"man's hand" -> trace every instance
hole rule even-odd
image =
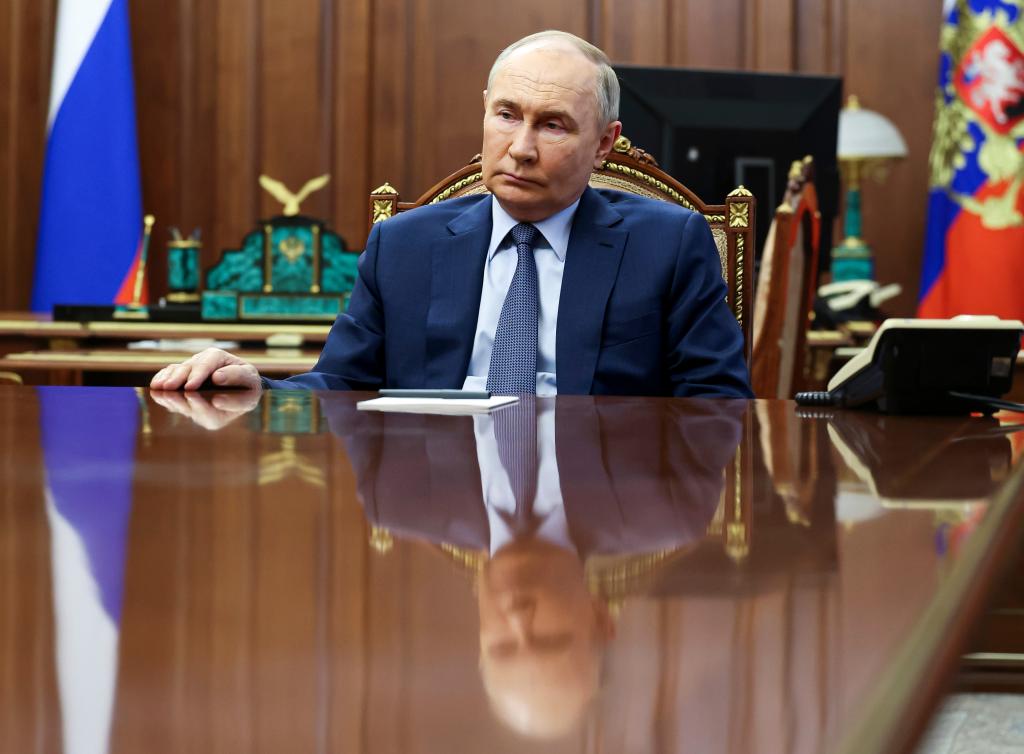
[[[175,391],[154,391],[149,394],[154,402],[172,412],[186,416],[199,426],[212,431],[219,430],[239,417],[253,410],[259,403],[261,392],[251,391],[216,394],[209,400],[202,395],[190,392],[182,393]]]
[[[255,367],[241,358],[220,349],[209,348],[180,363],[169,365],[157,373],[150,382],[150,388],[156,390],[175,390],[183,387],[186,390],[197,390],[209,378],[214,387],[239,387],[255,390],[261,389],[260,377]]]

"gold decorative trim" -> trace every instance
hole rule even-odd
[[[728,556],[735,562],[743,561],[748,555],[750,548],[749,534],[744,517],[742,501],[742,465],[741,450],[738,449],[734,466],[734,483],[733,520],[726,525],[726,536],[725,549]]]
[[[726,532],[726,540],[725,549],[727,554],[733,561],[738,562],[746,558],[749,553],[749,545],[746,539],[746,527],[743,521],[738,522],[732,522],[728,524]]]
[[[476,551],[459,547],[443,542],[440,546],[441,551],[450,557],[457,564],[474,574],[478,574],[482,571],[487,559],[487,554],[482,551]]]
[[[616,162],[606,160],[602,165],[602,169],[632,177],[658,189],[686,208],[697,211],[695,206],[681,194],[664,182],[645,172]]]
[[[389,199],[373,199],[373,210],[372,225],[390,218],[393,214],[393,200]]]
[[[197,302],[201,299],[199,293],[187,292],[172,292],[167,294],[166,300],[173,303],[192,303]]]
[[[745,237],[741,234],[736,234],[735,272],[734,281],[735,285],[734,290],[734,314],[738,323],[742,329],[743,323],[743,296],[744,274],[745,244]]]
[[[751,197],[754,195],[742,185],[740,185],[735,189],[726,196],[728,197]]]
[[[729,205],[729,226],[735,228],[747,228],[749,224],[749,211],[750,205],[746,203],[733,203]]]
[[[613,146],[613,151],[624,154],[628,154],[632,146],[631,142],[627,137],[620,135],[615,142]]]
[[[644,578],[650,577],[658,567],[691,548],[671,548],[658,551],[620,556],[592,556],[587,559],[584,567],[588,588],[591,594],[614,601],[620,600],[634,591]]]
[[[264,227],[264,280],[263,291],[268,293],[273,291],[272,280],[272,237],[273,229],[271,225],[267,224]]]
[[[392,186],[387,182],[386,182],[371,192],[372,195],[381,194],[388,194],[398,196],[398,191]]]
[[[23,380],[21,376],[14,372],[4,371],[0,371],[0,381],[8,380],[20,385],[24,384]]]
[[[320,272],[321,244],[322,246],[320,227],[317,225],[313,225],[311,231],[313,238],[312,277],[312,283],[310,288],[310,292],[315,294],[319,293],[321,289],[320,282]]]
[[[657,191],[646,186],[640,186],[636,183],[621,176],[604,173],[592,173],[589,183],[591,187],[598,188],[609,188],[641,196],[668,203],[675,203],[672,199]]]
[[[717,227],[711,229],[713,237],[719,257],[722,278],[728,285],[729,279],[728,254],[728,234],[723,228]]]
[[[706,214],[705,217],[709,224],[720,223],[724,224],[726,219],[725,215],[710,214]]]
[[[776,209],[776,214],[794,214],[794,209],[790,205],[786,203],[781,203]]]
[[[392,534],[385,528],[375,526],[371,526],[369,541],[370,547],[376,552],[382,555],[386,554],[392,550],[394,546],[394,539]]]
[[[442,191],[436,196],[430,200],[429,204],[435,204],[450,198],[452,195],[476,182],[482,180],[482,172],[476,172],[457,181]]]

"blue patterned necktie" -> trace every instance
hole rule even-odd
[[[532,396],[523,396],[520,401],[510,406],[503,407],[493,413],[493,428],[500,461],[508,476],[516,507],[514,515],[502,514],[517,538],[528,535],[534,531],[540,522],[532,511],[538,483],[538,459],[536,399]]]
[[[537,270],[532,247],[539,232],[532,224],[520,223],[511,230],[518,256],[517,266],[501,310],[495,334],[486,386],[487,390],[501,394],[536,394],[536,385],[539,298]]]

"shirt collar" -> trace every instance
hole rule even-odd
[[[568,245],[572,222],[580,201],[578,198],[574,203],[555,214],[541,221],[533,223],[546,243],[553,251],[560,262],[564,262]],[[519,222],[511,217],[492,196],[492,232],[488,261],[494,256],[513,227]]]

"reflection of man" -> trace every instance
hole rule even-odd
[[[325,400],[322,406],[334,432],[345,437],[358,480],[359,495],[370,523],[394,534],[427,540],[484,563],[478,573],[481,677],[495,713],[515,730],[535,736],[556,736],[574,727],[598,688],[604,648],[615,632],[605,594],[590,592],[593,563],[675,550],[700,540],[718,504],[725,466],[738,446],[743,402],[634,403],[596,404],[584,399],[558,403],[541,399],[523,401],[522,409],[536,408],[536,418],[524,420],[506,408],[484,418],[365,414],[354,411],[351,404]],[[510,438],[502,425],[509,418],[515,426]]]
[[[155,389],[198,388],[209,376],[215,385],[340,389],[485,387],[502,393],[750,396],[741,332],[727,307],[717,251],[704,218],[678,206],[619,192],[587,188],[591,171],[602,164],[620,133],[617,81],[604,53],[575,36],[547,31],[512,44],[496,61],[486,89],[481,170],[490,194],[464,197],[413,210],[373,227],[347,312],[338,317],[314,371],[283,381],[261,380],[252,364],[213,348],[159,372],[150,384]]]

